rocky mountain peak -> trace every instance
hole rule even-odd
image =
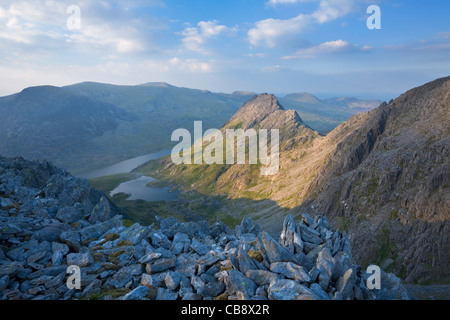
[[[275,95],[264,93],[254,97],[246,103],[243,106],[228,122],[228,126],[237,126],[245,130],[258,125],[262,128],[269,129],[276,129],[274,128],[282,129],[287,124],[298,126],[304,123],[296,111],[292,110],[287,111],[279,102]]]

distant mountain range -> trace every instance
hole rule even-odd
[[[0,154],[4,156],[22,156],[29,159],[47,159],[75,174],[101,168],[114,163],[141,155],[172,148],[173,144],[170,140],[171,134],[175,129],[184,128],[192,130],[194,120],[202,120],[205,128],[220,128],[239,108],[245,102],[251,99],[256,94],[249,92],[238,92],[227,94],[177,87],[164,83],[150,83],[134,86],[123,86],[88,82],[62,87],[42,86],[25,89],[21,92],[5,97],[0,97],[0,136]],[[308,125],[321,132],[328,132],[365,106],[375,106],[369,101],[362,101],[351,98],[344,98],[333,101],[320,101],[317,97],[305,102],[295,98],[299,95],[288,95],[285,104],[298,111]],[[353,103],[360,107],[348,107]]]
[[[311,105],[320,103],[315,97],[306,94],[290,95],[279,101],[272,95],[260,95],[243,106],[228,123],[240,123],[240,127],[269,129],[283,123],[288,125],[290,134],[284,135],[281,142],[280,169],[277,175],[268,177],[259,174],[258,165],[174,165],[169,157],[151,162],[140,168],[139,172],[209,195],[225,196],[229,199],[253,199],[253,207],[236,206],[236,210],[251,216],[267,229],[279,231],[288,207],[290,214],[300,215],[305,212],[315,215],[326,215],[342,229],[351,233],[355,260],[364,265],[375,261],[410,282],[450,281],[449,261],[450,257],[450,129],[450,77],[437,80],[409,91],[391,102],[382,104],[374,110],[355,115],[325,136],[319,134],[307,126],[295,112],[284,110],[279,102],[288,100]],[[335,99],[349,110],[364,108],[365,104],[349,99]],[[282,132],[287,127],[279,127]],[[265,205],[258,205],[258,200]]]

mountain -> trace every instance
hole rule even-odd
[[[93,142],[96,138],[118,129],[121,123],[125,122],[132,123],[136,121],[135,116],[113,105],[70,92],[62,88],[47,86],[28,88],[19,93],[6,97],[0,98],[0,117],[1,121],[0,132],[1,137],[0,144],[0,154],[7,156],[21,155],[30,159],[38,158],[57,159],[60,164],[70,168],[74,160],[84,164],[89,160],[86,154],[94,154],[105,150]]]
[[[154,83],[137,86],[119,86],[96,83],[83,83],[60,88],[47,86],[28,88],[17,94],[0,98],[0,117],[2,124],[0,131],[3,137],[0,142],[0,154],[7,156],[23,156],[30,159],[48,159],[74,173],[86,172],[141,155],[171,148],[173,144],[170,140],[171,133],[177,128],[186,128],[192,130],[193,120],[203,120],[205,125],[212,127],[221,125],[232,116],[241,104],[250,97],[246,94],[218,94],[205,91],[181,88],[161,83]]]
[[[245,212],[270,230],[279,230],[287,208],[294,216],[306,212],[316,215],[326,215],[334,223],[351,233],[355,260],[364,265],[371,261],[384,265],[410,282],[446,281],[450,279],[449,268],[449,200],[450,164],[449,160],[450,78],[443,78],[407,92],[388,104],[384,103],[372,111],[357,114],[324,137],[301,125],[294,136],[296,142],[280,152],[280,171],[274,176],[264,177],[250,166],[221,167],[216,171],[217,166],[211,165],[177,167],[166,160],[155,161],[149,164],[141,171],[172,183],[180,183],[184,188],[197,190],[205,195],[222,195],[230,199],[249,199],[256,201],[254,206],[245,208]],[[254,119],[263,122],[267,115],[251,118],[246,111],[256,110],[258,106],[244,106],[235,117],[256,126]],[[280,112],[278,104],[272,102],[263,108],[273,114]],[[265,208],[256,202],[266,203],[270,200],[276,202]],[[273,101],[273,97],[267,96],[263,101]],[[244,210],[242,206],[237,206],[236,211]],[[257,101],[262,105],[267,102]]]
[[[324,134],[328,133],[334,129],[343,122],[347,120],[354,115],[361,112],[369,111],[379,106],[383,102],[378,100],[362,100],[350,97],[345,97],[326,99],[321,100],[315,96],[308,93],[293,93],[280,98],[280,102],[285,106],[296,110],[304,121],[310,126],[321,133]]]
[[[176,165],[172,163],[172,158],[169,156],[138,168],[139,173],[150,173],[171,182],[180,182],[187,186],[194,182],[197,191],[213,194],[239,194],[250,185],[258,185],[261,179],[260,173],[261,163],[249,165],[229,164],[209,165],[205,164],[193,165]],[[294,110],[285,110],[273,94],[261,94],[246,102],[230,119],[221,130],[224,134],[226,129],[241,129],[245,130],[252,129],[278,129],[280,140],[279,144],[282,151],[290,150],[299,145],[309,145],[319,134],[307,126]],[[248,149],[246,149],[246,159],[248,159]]]
[[[354,117],[330,134],[328,139],[338,145],[310,188],[310,195],[301,208],[314,213],[326,212],[329,217],[346,224],[353,232],[353,243],[358,244],[355,254],[359,261],[373,261],[373,256],[378,256],[381,263],[390,263],[390,268],[399,274],[403,274],[407,281],[448,280],[450,276],[448,267],[450,260],[449,213],[450,201],[450,130],[450,78],[443,78],[409,91],[388,104],[384,104],[374,111]]]
[[[186,128],[192,132],[194,120],[202,120],[205,128],[220,128],[234,114],[243,103],[253,98],[255,94],[250,92],[238,91],[231,94],[215,93],[209,91],[176,87],[166,83],[156,82],[133,86],[125,86],[88,82],[85,82],[59,88],[48,86],[28,88],[17,94],[0,98],[0,118],[2,122],[0,132],[5,139],[0,140],[0,154],[11,156],[21,155],[27,158],[48,159],[76,174],[87,172],[138,156],[172,148],[174,144],[170,139],[172,132],[180,128]],[[326,103],[305,105],[298,105],[294,103],[294,107],[308,118],[307,125],[319,131],[331,129],[349,118],[347,113],[340,114],[340,107],[331,113],[326,110],[322,113],[321,108],[332,108]]]

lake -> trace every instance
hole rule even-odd
[[[157,188],[148,187],[147,185],[149,182],[156,181],[153,177],[142,176],[134,180],[122,183],[115,189],[111,191],[110,195],[112,198],[115,194],[123,193],[131,196],[126,200],[143,200],[151,202],[158,201],[167,201],[177,200],[179,191],[171,192],[169,187]]]
[[[142,200],[151,202],[158,201],[168,201],[177,200],[179,192],[171,192],[169,187],[157,188],[147,187],[148,182],[157,181],[154,178],[146,176],[140,176],[139,178],[122,183],[110,193],[111,197],[117,194],[121,193],[129,195],[128,200]],[[80,174],[77,177],[90,179],[117,174],[122,173],[128,173],[149,161],[162,158],[171,154],[171,149],[141,156],[121,162],[105,168],[86,173]]]
[[[136,157],[132,159],[126,160],[105,168],[85,173],[78,174],[77,176],[81,178],[90,179],[121,173],[126,173],[130,172],[136,168],[148,162],[149,161],[159,159],[166,156],[170,155],[172,150],[165,150],[159,152],[145,155]]]

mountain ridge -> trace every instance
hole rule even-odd
[[[296,212],[311,212],[317,215],[326,215],[335,223],[349,230],[354,236],[352,240],[357,260],[364,263],[376,257],[410,282],[419,281],[447,281],[450,276],[446,270],[449,260],[448,238],[449,218],[448,210],[450,199],[448,188],[450,179],[449,133],[450,78],[443,78],[410,90],[389,103],[385,103],[371,111],[357,114],[325,136],[310,136],[305,142],[283,150],[280,155],[280,170],[275,177],[256,177],[249,168],[238,168],[214,177],[217,188],[213,188],[213,194],[218,193],[234,199],[249,197],[256,200],[270,199]],[[153,163],[149,172],[159,178],[176,183],[182,173],[167,163],[165,167]],[[284,212],[275,211],[262,217],[258,222],[276,229]],[[200,180],[195,178],[196,171],[186,170],[192,188],[196,189]],[[254,217],[262,215],[255,212],[249,214]],[[207,185],[208,181],[201,180],[201,185]],[[414,235],[412,239],[408,238],[408,232]],[[210,166],[201,171],[213,170]]]

